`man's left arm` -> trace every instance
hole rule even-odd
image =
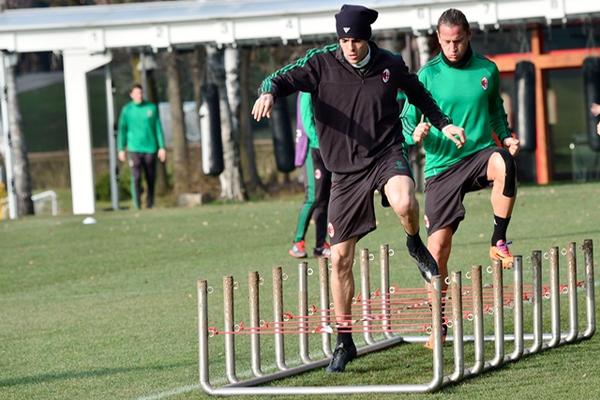
[[[457,148],[461,148],[466,140],[463,128],[453,125],[451,119],[442,112],[428,90],[424,86],[415,74],[409,72],[407,67],[401,58],[399,58],[401,76],[399,86],[406,93],[409,102],[421,110],[434,127],[440,130],[447,138],[454,142]]]
[[[519,150],[519,140],[511,136],[511,133],[504,108],[502,99],[500,95],[500,82],[498,69],[495,65],[491,76],[492,84],[490,85],[491,92],[488,100],[489,104],[489,116],[490,124],[492,128],[505,148],[507,148],[512,155],[516,155]]]
[[[166,148],[161,124],[159,116],[159,112],[158,107],[154,104],[155,122],[155,127],[154,131],[155,133],[158,146],[158,151],[157,155],[160,161],[163,162],[166,160]]]

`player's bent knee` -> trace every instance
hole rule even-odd
[[[504,170],[504,186],[502,190],[502,194],[507,197],[511,198],[515,196],[516,192],[516,165],[514,159],[510,153],[505,149],[497,149],[494,154],[499,154],[503,164]]]

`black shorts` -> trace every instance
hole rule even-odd
[[[386,207],[390,206],[382,189],[391,177],[399,175],[413,177],[406,154],[400,145],[394,147],[388,151],[367,168],[355,173],[345,174],[333,173],[330,199],[328,211],[328,232],[332,244],[340,243],[355,237],[361,238],[371,231],[376,230],[376,222],[374,208],[374,191],[378,190],[382,195],[382,204]]]
[[[466,193],[480,190],[488,187],[492,184],[487,178],[487,168],[490,157],[495,152],[505,152],[509,154],[507,150],[499,147],[492,147],[480,151],[462,160],[447,170],[428,179],[425,184],[425,226],[429,235],[442,228],[451,227],[453,232],[457,230],[460,223],[464,218],[465,212],[463,201]]]

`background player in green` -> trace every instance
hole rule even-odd
[[[308,147],[297,146],[296,150],[300,153],[296,160],[296,166],[302,166],[301,160],[305,156],[304,168],[305,199],[299,213],[293,244],[289,252],[292,257],[305,258],[307,254],[305,247],[305,236],[312,216],[315,223],[315,247],[312,254],[316,257],[331,257],[330,244],[326,241],[327,233],[327,210],[331,185],[331,174],[326,168],[320,153],[311,97],[310,93],[299,92],[297,102],[297,129],[301,144],[307,142]]]
[[[513,157],[519,150],[519,141],[511,136],[499,91],[499,73],[495,64],[487,58],[473,52],[470,45],[471,31],[465,15],[457,9],[448,9],[440,16],[437,27],[437,36],[442,51],[419,71],[419,78],[442,109],[451,117],[455,124],[464,127],[466,134],[464,143],[453,143],[437,129],[422,119],[421,112],[411,104],[406,103],[402,113],[403,130],[407,144],[423,143],[425,154],[425,224],[429,236],[427,247],[437,262],[442,276],[447,277],[447,265],[451,250],[452,237],[466,213],[462,202],[466,193],[492,186],[491,200],[494,216],[494,224],[489,255],[492,259],[501,260],[505,268],[511,265],[513,258],[508,248],[506,233],[516,197],[516,168]],[[505,148],[497,147],[492,136],[494,131]]]
[[[154,202],[154,190],[156,163],[156,157],[163,163],[166,159],[166,154],[164,138],[156,105],[143,99],[143,91],[141,85],[135,84],[131,86],[130,95],[131,100],[122,109],[119,120],[118,143],[118,156],[121,163],[126,161],[126,152],[129,152],[129,164],[132,175],[132,200],[135,207],[139,209],[141,205],[140,201],[142,192],[141,181],[141,173],[143,169],[147,185],[146,206],[152,209]]]

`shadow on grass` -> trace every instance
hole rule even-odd
[[[0,380],[0,387],[7,387],[30,384],[34,384],[62,380],[99,377],[135,371],[149,371],[153,370],[158,371],[181,367],[188,367],[196,364],[193,362],[187,363],[178,363],[166,365],[159,365],[142,367],[142,366],[126,368],[104,368],[86,371],[68,371],[57,373],[52,373],[12,378]]]

